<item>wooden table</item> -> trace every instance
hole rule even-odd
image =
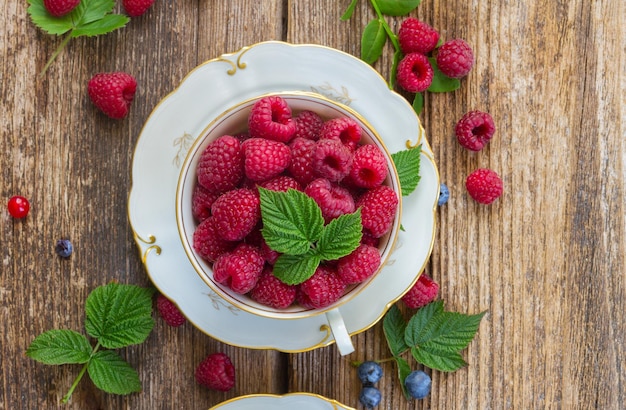
[[[433,389],[427,400],[407,402],[403,397],[392,364],[385,364],[380,408],[498,409],[507,408],[619,409],[626,403],[626,322],[626,216],[626,34],[626,5],[617,0],[508,2],[498,1],[424,0],[413,14],[437,28],[445,39],[464,38],[475,48],[476,65],[457,92],[427,95],[422,119],[443,180],[450,188],[451,200],[438,211],[435,244],[426,271],[441,284],[440,296],[448,309],[471,313],[487,310],[478,334],[464,354],[469,366],[451,374],[432,371]],[[367,0],[360,1],[350,22],[339,21],[348,0],[288,1],[157,1],[149,12],[116,32],[102,37],[74,39],[42,79],[37,76],[61,39],[44,34],[28,19],[25,0],[5,0],[0,7],[0,109],[2,202],[17,194],[29,197],[33,208],[25,220],[13,220],[5,210],[0,217],[2,252],[0,295],[2,314],[0,409],[55,409],[79,370],[78,366],[44,366],[24,356],[25,349],[37,334],[52,328],[83,329],[85,297],[96,287],[112,280],[145,286],[151,285],[134,243],[126,212],[133,152],[141,128],[153,108],[199,63],[264,40],[322,44],[359,56],[361,30],[376,15]],[[228,398],[255,393],[312,392],[357,408],[360,385],[350,361],[388,357],[381,323],[354,338],[357,352],[342,359],[334,345],[298,354],[230,347],[212,339],[189,324],[172,329],[159,319],[147,342],[120,352],[139,372],[144,392],[127,396],[105,395],[84,379],[67,409],[206,409]],[[129,117],[116,122],[99,113],[87,98],[86,83],[95,72],[123,70],[136,76],[139,86]],[[456,143],[453,129],[457,120],[471,108],[491,112],[499,129],[490,145],[479,153],[469,153]],[[194,383],[193,369],[209,352],[227,352],[238,370],[237,385],[228,393],[212,392]],[[464,187],[465,177],[477,167],[491,167],[503,177],[505,194],[491,206],[481,206],[469,198]],[[70,237],[76,250],[68,261],[55,256],[54,243],[61,237]],[[389,46],[375,68],[388,77],[393,49]],[[395,31],[404,17],[386,18]]]

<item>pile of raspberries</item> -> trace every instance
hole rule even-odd
[[[307,309],[323,308],[336,302],[351,286],[362,282],[374,275],[380,266],[381,256],[378,248],[381,238],[391,230],[399,201],[398,194],[384,182],[389,174],[386,158],[377,145],[361,143],[363,131],[359,123],[347,116],[327,119],[310,110],[293,113],[286,100],[277,94],[258,100],[252,107],[245,131],[234,135],[223,135],[212,141],[201,153],[196,170],[197,180],[192,199],[192,213],[198,224],[193,236],[193,247],[198,254],[212,265],[214,279],[239,294],[246,294],[258,303],[278,309],[284,309],[296,303]],[[361,209],[363,232],[361,244],[350,254],[337,260],[320,264],[313,276],[297,286],[285,284],[272,274],[273,265],[280,255],[266,244],[261,233],[262,224],[258,186],[275,191],[300,190],[318,203],[326,223],[339,216]]]
[[[432,83],[434,75],[434,69],[428,57],[432,54],[437,67],[445,76],[452,78],[463,78],[469,73],[474,64],[474,54],[469,44],[462,39],[451,39],[439,46],[439,33],[432,27],[423,21],[410,17],[403,21],[398,32],[398,42],[404,56],[398,65],[397,72],[398,85],[407,91],[415,93],[426,91]]]
[[[459,38],[449,40],[440,45],[440,35],[432,26],[416,18],[410,17],[402,21],[397,35],[398,41],[403,57],[397,68],[397,83],[403,89],[412,93],[420,93],[426,91],[431,86],[434,76],[434,65],[448,78],[460,79],[467,76],[473,67],[475,62],[474,52],[467,42]],[[467,150],[476,152],[482,150],[493,137],[496,130],[494,121],[489,113],[477,110],[473,110],[466,113],[457,123],[455,129],[455,135],[460,145]],[[503,186],[501,178],[495,171],[485,168],[479,168],[470,174],[466,180],[466,188],[471,197],[479,203],[488,205],[500,197],[503,191]]]

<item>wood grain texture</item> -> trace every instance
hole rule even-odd
[[[528,3],[497,1],[424,0],[412,14],[437,28],[444,39],[464,38],[473,46],[477,63],[457,92],[427,95],[422,120],[443,181],[451,190],[450,202],[438,210],[435,245],[426,271],[440,283],[447,309],[471,313],[486,310],[478,335],[463,354],[470,366],[450,374],[432,371],[432,395],[419,402],[403,399],[392,364],[384,364],[381,409],[619,409],[626,400],[626,374],[622,362],[626,354],[626,238],[626,28],[626,6],[621,1],[539,1]],[[151,285],[133,241],[126,210],[133,150],[142,126],[157,103],[172,91],[190,70],[202,62],[264,40],[322,44],[359,56],[362,29],[375,14],[368,1],[360,1],[350,21],[339,21],[349,1],[307,0],[156,2],[148,14],[132,20],[126,28],[100,38],[74,39],[43,78],[36,76],[61,40],[44,34],[29,21],[24,1],[8,0],[0,4],[0,76],[1,190],[3,204],[15,193],[29,197],[33,206],[26,220],[14,220],[5,212],[0,213],[2,250],[0,308],[2,313],[0,409],[55,409],[80,369],[76,366],[43,366],[23,356],[33,337],[50,328],[83,329],[85,296],[94,288],[111,280],[147,286]],[[122,397],[104,394],[84,379],[67,409],[206,409],[225,399],[245,394],[307,391],[332,398],[358,409],[359,382],[349,361],[388,357],[381,323],[354,337],[356,352],[342,359],[334,346],[293,354],[225,346],[188,324],[174,330],[159,320],[147,342],[120,352],[139,371],[144,392]],[[86,96],[86,82],[96,71],[129,71],[140,83],[129,117],[114,122],[98,112]],[[194,367],[211,351],[229,353],[239,373],[236,387],[228,393],[211,392],[194,383]],[[470,153],[459,146],[454,137],[455,122],[471,108],[491,112],[497,126],[496,136],[482,152]],[[491,206],[479,206],[465,194],[465,176],[478,167],[491,167],[503,177],[505,194]],[[58,259],[53,244],[61,237],[71,238],[76,251],[68,261]],[[374,67],[388,79],[393,49],[389,46]],[[395,31],[404,17],[387,17]]]

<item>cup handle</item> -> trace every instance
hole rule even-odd
[[[348,355],[355,350],[350,336],[345,325],[343,318],[338,308],[336,308],[326,312],[326,317],[339,351],[342,356]]]

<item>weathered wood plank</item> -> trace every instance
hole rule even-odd
[[[379,384],[385,409],[432,408],[619,408],[626,398],[622,359],[625,355],[626,245],[626,103],[625,3],[610,0],[530,3],[425,0],[413,14],[439,29],[444,39],[462,37],[475,47],[476,66],[454,93],[427,94],[422,119],[443,180],[451,190],[450,202],[438,210],[436,242],[427,270],[440,284],[447,309],[475,313],[487,309],[477,337],[464,354],[470,366],[451,374],[432,371],[433,391],[424,402],[408,402],[402,397],[392,364],[384,364],[385,376]],[[36,335],[51,328],[83,329],[85,297],[92,289],[111,280],[148,286],[149,280],[134,244],[126,210],[133,151],[141,128],[155,105],[176,87],[189,71],[204,61],[265,40],[322,44],[359,56],[362,29],[376,15],[368,2],[360,1],[350,21],[339,20],[349,2],[315,1],[156,2],[150,11],[121,30],[101,38],[74,39],[42,79],[36,76],[61,40],[41,33],[28,19],[25,2],[9,0],[0,4],[0,135],[4,150],[0,158],[2,201],[18,193],[31,199],[31,213],[23,222],[0,216],[2,239],[2,275],[0,281],[0,307],[2,314],[0,408],[55,408],[79,371],[79,366],[43,366],[23,356],[25,349]],[[342,359],[334,346],[292,355],[227,346],[187,324],[174,330],[159,320],[147,342],[120,352],[139,371],[145,392],[121,398],[101,393],[87,379],[80,384],[68,408],[89,409],[207,408],[227,398],[245,394],[305,391],[320,394],[358,408],[359,381],[349,361],[388,357],[381,323],[354,337],[357,352]],[[134,74],[140,85],[129,117],[115,122],[96,111],[86,95],[86,82],[95,72],[121,70]],[[210,392],[194,383],[193,368],[214,350],[228,353],[238,369],[237,387],[227,393]],[[454,124],[471,108],[491,112],[499,130],[485,150],[472,154],[455,143]],[[479,206],[465,194],[464,178],[477,167],[491,167],[503,177],[506,193],[492,206]],[[76,251],[68,261],[57,258],[52,247],[59,237],[71,238]],[[393,50],[388,46],[375,68],[387,79]],[[403,16],[386,20],[397,31]]]

